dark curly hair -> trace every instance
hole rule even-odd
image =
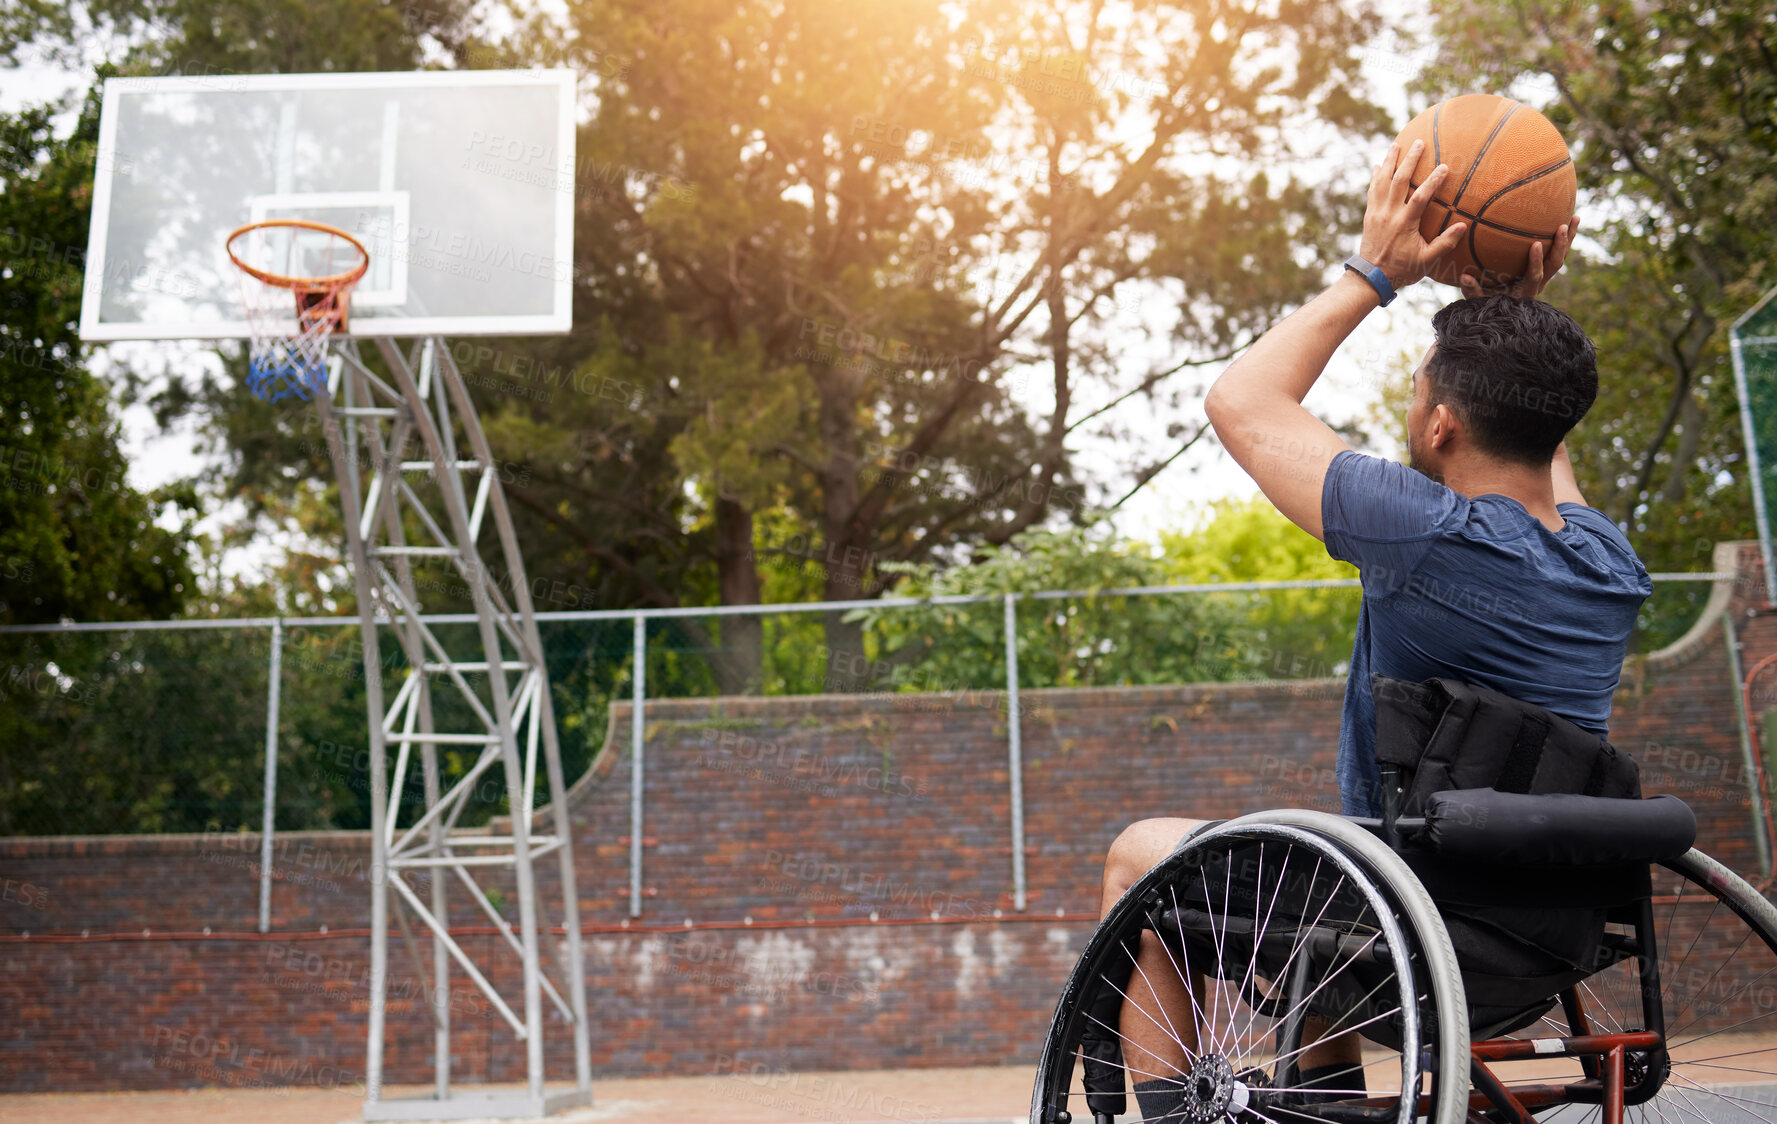
[[[1595,345],[1571,317],[1548,303],[1505,295],[1455,300],[1432,317],[1436,348],[1425,368],[1429,379],[1429,404],[1448,404],[1483,452],[1503,460],[1535,466],[1547,465],[1561,441],[1591,408],[1598,391]]]

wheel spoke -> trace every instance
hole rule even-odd
[[[1310,902],[1312,899],[1312,888],[1317,883],[1322,861],[1318,856],[1308,882]],[[1247,1021],[1246,1034],[1251,1037],[1260,1014],[1259,1009],[1252,1006],[1250,1015]],[[1253,966],[1256,970],[1258,957],[1257,952],[1263,936],[1263,932],[1255,932]],[[1273,896],[1273,907],[1282,888],[1284,879],[1280,873],[1277,890]],[[1266,928],[1268,932],[1272,911],[1268,910],[1266,920]],[[1287,962],[1280,978],[1287,978]],[[1253,1051],[1249,1051],[1241,1057],[1243,1061]],[[1287,872],[1288,863],[1287,858],[1284,866]],[[1278,981],[1272,981],[1277,987]],[[1273,996],[1267,996],[1268,1001]]]
[[[1252,1095],[1240,1112],[1224,1111],[1218,1124],[1289,1124],[1322,1118],[1319,1108],[1279,1105],[1277,1098],[1312,1092],[1332,1101],[1365,1098],[1371,1087],[1392,1088],[1398,1078],[1402,1094],[1370,1095],[1371,1113],[1394,1124],[1411,1119],[1424,1088],[1418,1069],[1420,999],[1410,982],[1419,964],[1391,963],[1376,956],[1385,945],[1403,957],[1416,946],[1405,915],[1424,925],[1429,914],[1423,893],[1403,869],[1385,864],[1370,841],[1342,824],[1325,829],[1288,821],[1212,828],[1184,853],[1145,875],[1089,945],[1055,1025],[1040,1070],[1049,1105],[1081,1105],[1079,1098],[1127,1093],[1131,1081],[1184,1090],[1188,1104],[1227,1103],[1235,1081],[1246,1084]],[[1311,1087],[1298,1079],[1279,1089],[1268,1084],[1317,1045],[1352,1046],[1368,1031],[1386,1042],[1405,1033],[1405,1048],[1347,1054]],[[1455,964],[1427,937],[1431,1003],[1448,1016]],[[1160,901],[1173,909],[1174,925],[1162,929],[1158,957],[1144,929],[1162,916],[1151,904]],[[1305,1018],[1314,1042],[1280,1043],[1280,1028]],[[1455,1108],[1455,1086],[1439,1085],[1432,1090],[1444,1112]],[[1196,1042],[1189,1041],[1187,1017],[1197,1026]]]
[[[1131,1005],[1159,1029],[1167,1033],[1186,1055],[1187,1062],[1191,1060],[1193,1053],[1167,1026],[1162,1024],[1146,1011],[1145,1007],[1129,996],[1128,992],[1109,980],[1101,977],[1101,982],[1107,984],[1123,998],[1126,1010]],[[1136,1044],[1118,1029],[1106,1026],[1127,1044],[1150,1056],[1157,1056],[1147,1049]],[[1088,1012],[1088,1017],[1103,1027],[1104,1022]],[[1159,1002],[1156,994],[1156,1006],[1163,1006]]]
[[[1729,1094],[1717,1089],[1704,1086],[1675,1072],[1671,1076],[1687,1083],[1693,1091],[1706,1094],[1735,1104],[1740,1111],[1756,1117],[1767,1124],[1773,1124],[1772,1118],[1761,1113],[1751,1111],[1752,1108],[1773,1109],[1772,1105]],[[1686,1099],[1687,1103],[1691,1103],[1684,1090],[1672,1090]]]
[[[1674,979],[1678,978],[1685,964],[1689,962],[1690,956],[1720,909],[1721,903],[1718,898],[1713,904],[1709,914],[1698,927],[1684,955],[1673,968],[1671,974]],[[1678,1011],[1669,1016],[1675,1023],[1697,998],[1704,993],[1707,987],[1699,987],[1693,994],[1691,999]],[[1722,965],[1718,963],[1716,970],[1710,977],[1712,981],[1719,972]],[[1748,937],[1752,934],[1749,928]],[[1727,962],[1725,957],[1722,963]]]
[[[1724,1003],[1735,999],[1760,982],[1777,970],[1777,964],[1773,964],[1758,976],[1744,985],[1728,996]],[[1668,1038],[1681,1034],[1691,1026],[1696,1024],[1705,1015],[1699,1015],[1675,1030],[1668,1031]],[[1686,1043],[1702,1039],[1688,1039]],[[1756,1019],[1764,1016],[1753,1016]]]
[[[1262,923],[1259,916],[1264,880],[1264,848],[1260,847],[1259,859],[1258,884],[1261,892],[1254,895],[1254,915],[1253,952],[1239,986],[1239,993],[1244,996],[1249,986],[1256,987],[1259,952],[1265,934],[1268,930],[1276,902],[1286,880],[1289,860],[1287,851],[1283,867],[1279,874],[1270,905],[1265,910],[1265,916]],[[1252,1030],[1259,1016],[1259,1009],[1249,1004],[1249,1014],[1244,1027],[1238,1032],[1241,1036],[1250,1038]],[[1248,1051],[1242,1051],[1243,1061]]]
[[[1182,1037],[1173,1023],[1159,992],[1142,967],[1138,956],[1132,956],[1134,966],[1155,999],[1156,1005],[1166,1022],[1165,1029],[1174,1042],[1184,1051],[1188,1062],[1192,1059],[1193,1051],[1183,1043]],[[1188,980],[1181,979],[1181,985],[1189,994],[1190,984]],[[1137,941],[1137,951],[1139,954],[1140,940]],[[1126,1001],[1133,1001],[1125,994]]]

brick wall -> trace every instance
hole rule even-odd
[[[839,696],[660,701],[647,708],[643,919],[628,922],[629,709],[615,708],[611,749],[571,793],[596,1074],[710,1073],[734,1060],[813,1069],[993,1064],[1031,1060],[1097,902],[1097,879],[1107,845],[1128,821],[1154,815],[1227,816],[1271,806],[1335,807],[1332,773],[1343,683],[1315,680],[1286,683],[1032,691],[1022,693],[1028,911],[1013,911],[1005,716],[998,695]],[[278,837],[272,934],[256,935],[259,842],[253,835],[0,840],[0,1011],[0,1091],[302,1084],[359,1086],[364,1068],[368,903],[366,838],[360,833],[294,833]],[[1646,789],[1684,794],[1700,813],[1704,848],[1743,872],[1758,867],[1735,712],[1735,689],[1719,619],[1659,656],[1631,664],[1616,702],[1612,741],[1642,758]],[[454,1074],[463,1081],[521,1079],[523,1052],[497,1013],[459,976],[452,989]],[[389,1081],[428,1081],[432,1037],[420,982],[398,932],[391,941]],[[1716,562],[1748,575],[1728,589],[1747,664],[1777,649],[1777,621],[1743,611],[1763,595],[1753,550],[1726,546]],[[458,889],[451,913],[465,945],[487,964],[498,939]],[[552,1075],[571,1074],[568,1035],[557,1020],[548,1047]],[[516,994],[516,959],[499,956],[494,979]],[[553,863],[540,865],[543,894],[554,899]]]

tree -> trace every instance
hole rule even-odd
[[[400,4],[371,0],[15,0],[0,17],[0,61],[16,62],[26,48],[76,69],[84,69],[91,52],[102,44],[125,43],[125,57],[106,59],[122,72],[197,75],[395,70],[417,67],[430,56],[460,61],[473,52],[474,0],[405,0]]]
[[[60,141],[52,133],[53,106],[42,106],[0,118],[0,235],[6,247],[0,281],[0,455],[7,476],[0,492],[0,559],[5,559],[4,621],[30,623],[67,619],[110,620],[177,615],[191,583],[188,531],[177,523],[178,501],[192,502],[184,491],[149,497],[131,489],[106,386],[91,374],[77,333],[97,127],[97,99],[86,101],[72,136]],[[154,521],[164,510],[177,529],[166,530]]]
[[[1324,545],[1286,519],[1267,500],[1260,499],[1217,503],[1205,513],[1206,520],[1197,530],[1161,534],[1160,569],[1169,583],[1356,579],[1357,568],[1328,556]],[[1254,630],[1261,674],[1277,679],[1342,676],[1349,666],[1362,590],[1334,588],[1217,594],[1238,606],[1242,617]]]
[[[1605,254],[1571,262],[1550,292],[1599,343],[1600,399],[1569,441],[1586,498],[1627,529],[1650,570],[1706,567],[1714,541],[1751,536],[1751,503],[1724,327],[1777,280],[1777,75],[1772,28],[1777,12],[1769,0],[1651,5],[1618,1],[1598,5],[1552,0],[1477,5],[1441,0],[1434,4],[1438,54],[1420,85],[1429,94],[1504,88],[1523,75],[1546,76],[1556,93],[1544,110],[1569,139],[1581,179],[1583,225]]]
[[[995,1],[953,9],[933,2],[851,9],[806,1],[772,6],[717,0],[661,6],[625,0],[573,4],[565,57],[622,60],[581,140],[596,166],[643,171],[588,199],[583,212],[607,248],[587,258],[588,288],[661,324],[663,310],[729,349],[755,339],[764,365],[803,395],[795,429],[729,427],[727,445],[749,467],[787,460],[787,502],[821,530],[828,598],[854,597],[878,562],[956,561],[1054,518],[1083,519],[1092,502],[1070,466],[1069,443],[1104,412],[1080,407],[1085,387],[1105,381],[1116,399],[1156,394],[1177,372],[1230,351],[1319,282],[1326,243],[1355,218],[1338,195],[1251,172],[1286,155],[1291,131],[1315,116],[1332,130],[1373,130],[1380,118],[1351,95],[1355,47],[1377,22],[1368,8],[1302,4],[1064,5],[1052,12]],[[1117,381],[1122,360],[1103,334],[1119,284],[1183,278],[1183,313],[1172,329],[1189,361]],[[717,543],[737,543],[750,535],[750,500],[727,486],[713,513]],[[720,402],[679,380],[658,396],[694,417]],[[1013,376],[1047,371],[1046,416],[1035,417]],[[838,614],[827,621],[830,648],[856,651],[857,632]],[[757,578],[745,573],[716,581],[718,590],[752,591]],[[1170,458],[1109,489],[1120,496],[1158,472]],[[750,564],[738,549],[716,550],[717,570]],[[651,322],[621,321],[625,337],[646,339]]]
[[[131,488],[108,388],[86,367],[87,353],[77,333],[97,125],[97,101],[89,98],[81,107],[71,137],[57,139],[52,124],[57,106],[40,106],[0,117],[0,240],[6,246],[0,272],[0,559],[0,621],[10,624],[176,617],[197,592],[192,563],[195,498],[187,487],[146,494]],[[21,830],[26,810],[42,807],[47,795],[75,808],[91,795],[87,783],[129,772],[82,756],[90,744],[66,738],[69,729],[99,721],[103,692],[132,673],[120,659],[108,659],[108,638],[9,636],[0,639],[0,792],[0,833]]]
[[[1265,636],[1239,605],[1213,595],[1112,595],[1093,592],[1079,598],[1019,601],[1017,610],[1020,683],[1027,686],[1078,686],[1223,681],[1264,676]],[[872,644],[867,659],[838,658],[832,666],[832,685],[838,689],[920,691],[1000,689],[1006,682],[1004,607],[997,599],[983,603],[860,610],[853,614]],[[1081,527],[1020,532],[1007,546],[985,546],[971,565],[940,569],[928,564],[901,564],[904,596],[934,597],[1068,590],[1096,591],[1167,584],[1166,565],[1141,544],[1111,536],[1106,522]]]

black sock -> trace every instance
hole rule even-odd
[[[1183,1077],[1171,1079],[1154,1079],[1134,1083],[1133,1090],[1144,1122],[1180,1121],[1183,1111]]]
[[[1315,1102],[1353,1098],[1364,1095],[1360,1092],[1350,1092],[1345,1090],[1366,1090],[1365,1079],[1361,1063],[1337,1063],[1328,1065],[1300,1069],[1296,1084],[1297,1088],[1308,1091],[1322,1089],[1343,1090],[1335,1094],[1315,1094]]]

